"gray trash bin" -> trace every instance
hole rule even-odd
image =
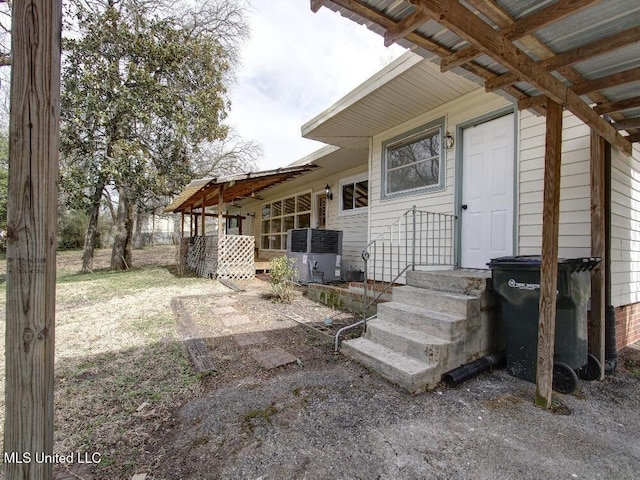
[[[493,287],[500,297],[504,325],[507,368],[511,375],[530,381],[535,382],[536,378],[539,311],[540,268],[541,256],[511,256],[492,259],[488,265],[492,269]],[[558,264],[554,358],[554,389],[563,393],[570,393],[577,385],[577,370],[585,369],[589,363],[597,360],[588,355],[587,332],[587,308],[590,295],[590,271],[600,262],[600,258],[577,258],[575,259],[559,259]]]

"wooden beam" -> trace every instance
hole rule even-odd
[[[409,33],[415,30],[429,19],[427,15],[419,9],[417,9],[397,23],[384,34],[384,45],[387,47],[393,44],[397,40],[404,37]]]
[[[447,2],[443,0],[412,0],[436,21],[477,46],[482,51],[512,70],[555,102],[568,107],[578,118],[591,127],[613,145],[627,155],[631,155],[631,144],[624,138],[609,124],[598,115],[582,100],[559,80],[549,73],[539,68],[534,60],[516,47],[513,43],[497,32],[480,19],[469,14],[469,10],[457,2]]]
[[[640,107],[640,97],[635,97],[627,99],[621,101],[604,103],[596,106],[593,108],[596,113],[600,114],[623,111],[629,109]]]
[[[518,101],[518,110],[534,109],[533,108],[546,106],[546,97],[539,95],[540,96],[529,97],[522,99]]]
[[[603,0],[562,0],[529,15],[502,29],[501,33],[507,40],[516,40],[544,27],[561,20]],[[456,52],[450,56],[442,59],[441,66],[441,71],[446,71],[466,63],[481,54],[482,50],[473,44]],[[420,3],[422,0],[411,0],[411,3]],[[472,11],[466,10],[469,17],[473,16]],[[485,24],[488,28],[492,28],[489,25]],[[474,17],[483,23],[479,18]]]
[[[60,99],[61,0],[56,0],[13,1],[12,18],[12,60],[10,97],[8,213],[7,218],[5,377],[4,469],[6,479],[52,479],[52,462],[35,462],[34,454],[53,454],[54,349],[55,323],[57,194]],[[24,461],[29,454],[32,461]]]
[[[610,75],[587,81],[580,84],[572,85],[571,90],[578,95],[584,95],[599,90],[629,83],[640,80],[640,67],[637,67]]]
[[[640,117],[635,117],[615,122],[614,122],[613,126],[618,130],[627,130],[640,127]]]
[[[617,34],[606,38],[599,39],[596,41],[556,55],[537,62],[540,67],[548,71],[552,71],[562,67],[580,62],[612,51],[619,48],[622,48],[640,40],[640,25]],[[508,72],[485,82],[485,90],[492,91],[517,82],[519,78],[512,72]]]
[[[629,142],[634,143],[640,142],[640,133],[638,134],[633,134],[626,137],[626,138]]]
[[[591,352],[599,361],[602,367],[599,378],[604,380],[605,348],[605,269],[606,262],[605,231],[605,143],[603,139],[592,131],[591,136],[590,149],[591,153],[590,166],[591,208],[591,256],[603,258],[598,267],[591,271],[591,326],[589,340],[589,348]]]
[[[312,12],[316,13],[325,3],[325,0],[310,0],[310,7],[312,11]]]
[[[332,3],[340,7],[347,9],[367,21],[373,22],[381,26],[387,30],[392,29],[396,22],[391,18],[385,15],[359,0],[332,0]],[[417,46],[434,53],[443,58],[452,54],[453,52],[434,41],[414,31],[406,35],[405,39],[411,42]],[[465,69],[481,78],[485,80],[493,78],[497,75],[478,64],[471,63],[465,66]],[[528,98],[525,93],[513,87],[507,86],[503,90],[517,100]],[[537,111],[537,113],[543,114],[543,110]]]
[[[551,408],[555,333],[556,301],[558,258],[559,210],[561,170],[562,121],[563,109],[561,105],[550,100],[547,105],[544,182],[543,205],[542,250],[540,277],[539,325],[538,336],[536,385],[535,403],[540,406]]]

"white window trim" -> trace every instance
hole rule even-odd
[[[319,197],[322,195],[326,195],[324,189],[313,192],[312,217],[312,223],[311,221],[312,228],[316,229],[320,228],[319,221],[318,211],[319,207]],[[328,218],[328,203],[327,203],[325,211],[325,228],[327,228]],[[329,202],[327,198],[326,202]]]
[[[343,201],[342,197],[343,189],[343,185],[365,181],[369,181],[368,171],[364,173],[341,179],[339,183],[338,202],[339,202],[338,213],[339,216],[349,216],[361,214],[368,212],[369,206],[356,208],[347,210],[343,210]],[[370,191],[369,189],[368,198],[368,204],[370,197]]]
[[[381,197],[382,200],[411,195],[441,191],[446,188],[446,149],[444,146],[444,138],[446,134],[445,123],[445,117],[440,118],[415,128],[382,142],[381,155],[381,182],[382,180]],[[440,128],[441,143],[439,157],[439,176],[438,183],[431,185],[417,187],[396,192],[387,192],[387,150],[399,144],[408,143],[412,143],[412,138],[417,138],[437,128]]]
[[[271,252],[282,252],[286,251],[286,232],[277,234],[284,236],[284,248],[280,249],[264,248],[261,247],[262,243],[262,237],[266,236],[277,233],[273,232],[262,232],[262,223],[263,219],[262,214],[263,206],[266,204],[271,204],[275,202],[281,202],[288,198],[301,196],[308,193],[311,194],[311,210],[309,211],[310,215],[310,225],[312,225],[313,219],[313,191],[309,188],[304,190],[289,194],[277,198],[269,199],[270,200],[265,199],[260,202],[260,219],[257,236],[260,247],[260,251]],[[283,219],[284,215],[283,214],[278,217]],[[297,211],[294,215],[298,215]]]

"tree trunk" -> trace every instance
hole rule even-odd
[[[93,271],[93,260],[95,247],[97,242],[98,224],[100,206],[103,190],[103,185],[98,185],[92,198],[89,214],[89,220],[87,230],[85,237],[83,257],[82,273],[89,273]]]
[[[148,216],[145,212],[144,214],[140,209],[136,212],[135,221],[135,227],[134,244],[135,248],[142,248],[146,246],[144,240],[142,230],[143,225],[147,222]]]
[[[110,266],[112,270],[125,270],[130,268],[132,264],[133,215],[133,206],[128,197],[124,188],[118,188],[119,198],[118,202],[117,217],[115,226],[114,239]]]

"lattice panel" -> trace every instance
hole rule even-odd
[[[207,278],[215,278],[218,264],[218,240],[217,236],[208,236],[204,238],[204,245],[201,258],[199,263],[197,272],[199,276]]]
[[[255,274],[254,255],[255,239],[253,236],[231,235],[222,236],[219,252],[219,258],[217,276],[221,278],[234,279],[247,279],[254,278]]]
[[[206,237],[192,237],[189,241],[189,248],[186,260],[186,267],[195,272],[201,277],[210,278],[215,278],[217,266],[218,244],[216,235]]]

